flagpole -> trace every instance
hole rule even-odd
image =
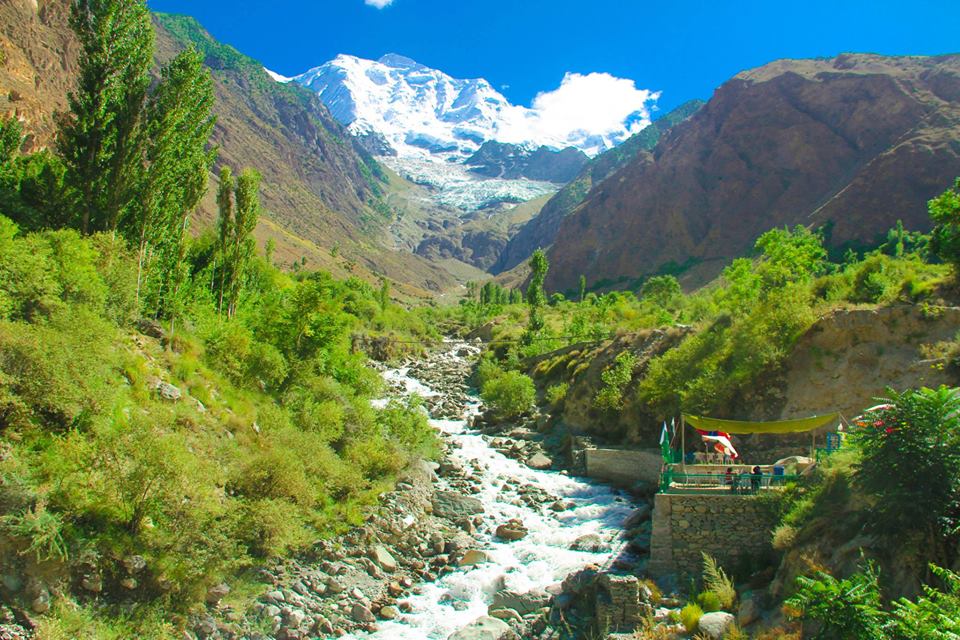
[[[686,471],[685,458],[685,421],[684,416],[681,412],[681,461],[682,469],[685,474]]]

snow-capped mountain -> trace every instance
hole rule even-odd
[[[616,145],[630,135],[630,123],[625,122],[621,131],[594,133],[580,129],[559,133],[542,126],[542,115],[538,110],[512,104],[484,79],[457,79],[398,54],[388,54],[376,62],[344,54],[293,79],[299,83],[317,92],[336,118],[359,137],[375,137],[381,155],[397,155],[401,157],[441,157],[446,160],[461,161],[475,153],[486,140],[519,145],[533,150],[545,145],[559,150],[572,146],[591,156]]]
[[[517,167],[536,166],[549,168],[563,163],[543,162],[543,156],[561,152],[569,166],[617,145],[650,121],[645,105],[622,120],[619,115],[598,131],[590,131],[565,105],[551,110],[535,101],[532,108],[514,105],[485,79],[457,79],[398,54],[389,54],[376,61],[344,55],[291,79],[317,93],[336,119],[347,127],[365,148],[408,179],[434,187],[436,202],[470,211],[501,202],[518,202],[557,190],[557,184],[569,181],[570,166],[555,175],[548,171],[526,173]],[[593,76],[567,76],[576,80],[590,81]],[[655,95],[637,91],[652,100]],[[483,147],[480,164],[476,155]],[[289,79],[274,75],[281,82]]]

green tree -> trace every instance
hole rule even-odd
[[[579,302],[584,302],[586,295],[587,283],[585,275],[580,275],[579,280]]]
[[[549,265],[545,252],[541,249],[537,249],[531,257],[529,264],[532,272],[530,282],[526,294],[526,300],[530,307],[535,309],[543,306],[546,302],[546,295],[544,289],[544,284]]]
[[[530,307],[528,324],[523,340],[528,344],[532,342],[535,336],[541,332],[545,325],[542,308],[546,302],[546,295],[544,289],[544,284],[549,265],[547,258],[542,249],[537,249],[533,254],[529,263],[532,273],[529,285],[526,292],[526,301]]]
[[[229,266],[229,256],[230,242],[234,232],[233,201],[233,192],[235,185],[232,169],[225,165],[220,169],[218,191],[217,195],[218,211],[217,229],[220,279],[218,297],[218,313],[222,314]]]
[[[234,316],[251,258],[255,255],[255,241],[252,235],[259,219],[260,212],[259,189],[261,177],[258,172],[250,168],[244,169],[233,185],[232,172],[226,166],[221,172],[220,188],[218,195],[220,214],[218,222],[218,233],[222,254],[221,297],[221,312],[225,301],[228,318]],[[232,184],[234,193],[229,192]]]
[[[649,278],[644,284],[641,290],[641,298],[648,299],[660,307],[666,309],[671,309],[675,307],[677,302],[681,298],[682,291],[679,283],[675,277],[670,275],[663,275]]]
[[[203,55],[191,47],[177,56],[161,71],[161,80],[150,100],[148,111],[147,169],[143,204],[137,226],[127,229],[131,241],[138,243],[140,273],[152,251],[155,286],[155,310],[172,320],[178,312],[180,291],[186,277],[185,252],[186,234],[190,217],[207,189],[208,174],[217,152],[208,146],[215,120],[212,111],[214,96],[211,76],[203,65]],[[140,289],[138,276],[138,300]]]
[[[874,498],[870,511],[870,525],[875,531],[892,536],[899,545],[910,532],[920,535],[932,559],[948,560],[945,535],[956,534],[960,524],[960,398],[955,389],[941,387],[936,390],[926,388],[898,393],[891,391],[884,407],[866,414],[850,437],[861,454],[854,479]]]
[[[144,136],[144,108],[149,79],[148,73],[153,57],[153,32],[148,11],[143,0],[74,0],[71,6],[70,24],[79,41],[80,51],[77,89],[68,96],[70,112],[60,123],[59,148],[67,169],[67,182],[78,193],[78,225],[83,233],[116,229],[121,218],[131,213],[139,204],[138,194],[143,172]]]
[[[762,255],[756,271],[761,279],[765,290],[777,289],[789,283],[806,280],[822,271],[827,255],[821,236],[798,224],[793,230],[783,229],[773,229],[760,236],[756,242],[755,247]]]
[[[960,178],[957,179],[953,186],[936,198],[929,201],[928,206],[929,215],[935,225],[932,233],[931,248],[936,255],[955,266],[960,266]]]

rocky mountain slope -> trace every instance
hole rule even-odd
[[[901,219],[908,228],[929,228],[925,201],[943,190],[960,171],[960,56],[909,57],[845,54],[832,59],[782,60],[740,74],[721,86],[703,109],[660,141],[650,158],[639,156],[593,191],[581,207],[562,221],[550,254],[551,266],[547,284],[553,290],[571,290],[582,273],[592,282],[628,287],[647,274],[685,269],[689,286],[705,282],[730,258],[747,252],[758,235],[775,226],[799,224],[823,226],[831,247],[869,244]]]
[[[191,18],[157,14],[154,19],[157,62],[165,62],[190,43],[202,51],[213,74],[217,100],[214,109],[218,120],[213,138],[219,149],[219,163],[256,167],[264,176],[262,199],[267,213],[256,232],[261,243],[272,237],[277,244],[276,258],[287,265],[304,260],[343,276],[353,273],[371,279],[378,273],[410,285],[409,294],[447,289],[455,283],[447,273],[419,257],[385,248],[381,240],[389,220],[379,203],[382,186],[379,165],[353,143],[348,133],[330,115],[325,106],[310,92],[294,85],[285,85],[271,79],[257,62],[216,41]],[[17,115],[24,121],[32,149],[51,146],[56,131],[54,113],[66,109],[66,95],[73,87],[79,48],[68,25],[69,5],[66,0],[11,0],[0,5],[0,113]],[[199,211],[197,230],[215,220],[215,179]]]
[[[638,158],[643,162],[652,161],[651,152],[664,134],[674,126],[691,117],[704,103],[699,100],[691,100],[663,116],[641,131],[628,139],[620,145],[601,154],[587,162],[580,170],[543,208],[540,213],[519,229],[504,248],[492,270],[497,273],[512,269],[524,261],[538,248],[551,246],[563,219],[577,208],[600,183],[628,163]]]

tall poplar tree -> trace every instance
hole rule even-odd
[[[144,108],[153,54],[153,32],[148,11],[143,0],[72,0],[70,24],[80,43],[78,88],[68,96],[70,111],[60,122],[59,149],[67,169],[67,182],[77,193],[76,223],[83,233],[116,229],[121,220],[139,205],[137,194],[143,174],[143,159],[145,143]]]
[[[218,301],[218,313],[222,314],[228,276],[229,262],[229,250],[234,227],[233,212],[233,192],[235,185],[232,169],[225,165],[220,170],[218,192],[217,196],[218,210],[217,230],[218,234],[219,266],[220,279]]]
[[[538,333],[544,328],[544,321],[542,308],[546,302],[546,295],[544,289],[544,283],[549,264],[544,251],[538,248],[532,255],[529,263],[532,273],[529,286],[526,292],[526,300],[530,308],[528,327],[524,337],[525,341],[529,342]]]
[[[248,168],[243,170],[236,180],[232,204],[225,208],[229,194],[224,189],[223,174],[221,174],[221,190],[217,197],[221,204],[221,237],[225,250],[223,268],[225,272],[225,292],[228,318],[235,314],[240,293],[250,261],[255,252],[255,242],[252,235],[259,219],[260,211],[259,188],[261,177],[256,170]],[[232,220],[224,216],[224,210],[232,212]]]
[[[184,262],[187,230],[190,217],[207,189],[208,174],[217,152],[208,144],[215,120],[212,114],[214,95],[211,77],[203,65],[203,55],[191,48],[180,53],[161,71],[161,80],[149,101],[148,122],[147,168],[143,204],[137,223],[127,229],[131,242],[139,242],[141,268],[150,252],[154,254],[153,274],[156,282],[156,311],[172,320],[177,313],[180,290],[186,276]]]

